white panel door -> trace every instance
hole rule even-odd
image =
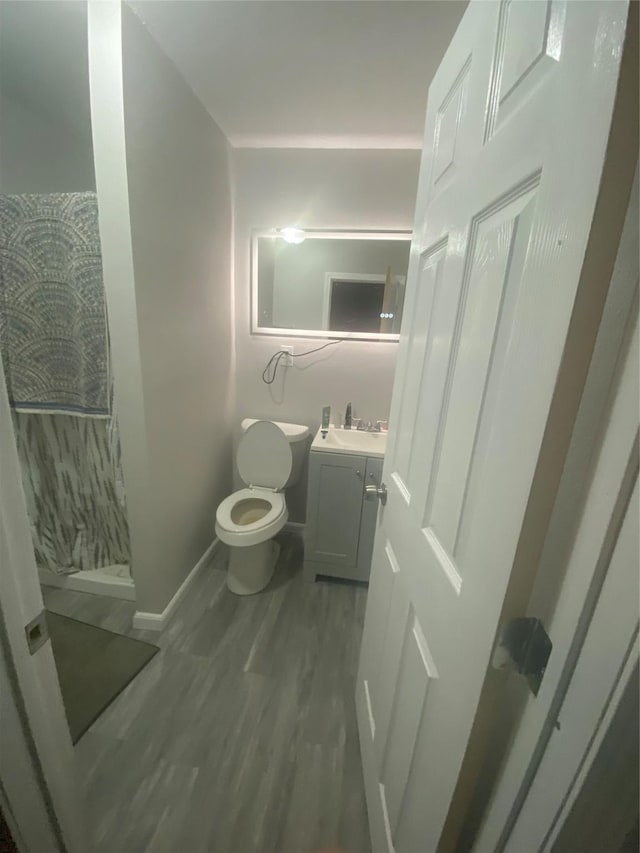
[[[356,698],[373,849],[412,853],[436,850],[468,740],[526,512],[577,293],[591,298],[579,282],[605,156],[627,14],[626,2],[483,2],[472,0],[430,88],[413,242],[384,476],[389,501],[379,514]]]

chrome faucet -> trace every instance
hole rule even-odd
[[[365,425],[365,421],[361,419],[358,423],[357,428],[358,431],[376,432],[382,432],[382,421],[378,420],[375,423],[375,427],[370,419]]]

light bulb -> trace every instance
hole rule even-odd
[[[303,242],[305,238],[305,232],[301,229],[292,226],[280,229],[279,233],[286,242],[293,244],[299,244]]]

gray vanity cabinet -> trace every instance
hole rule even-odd
[[[364,488],[367,483],[380,484],[384,459],[357,455],[312,451],[310,455],[304,561],[305,575],[312,581],[318,574],[365,581],[369,578],[378,507],[378,500],[369,501],[364,499]]]

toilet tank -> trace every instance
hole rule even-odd
[[[291,447],[292,455],[292,468],[291,473],[285,487],[286,488],[296,483],[299,479],[305,457],[308,450],[308,439],[310,432],[309,427],[298,424],[283,422],[272,421],[275,425],[279,427],[285,435]],[[246,432],[249,427],[260,419],[244,418],[241,423],[241,429],[242,433]]]

